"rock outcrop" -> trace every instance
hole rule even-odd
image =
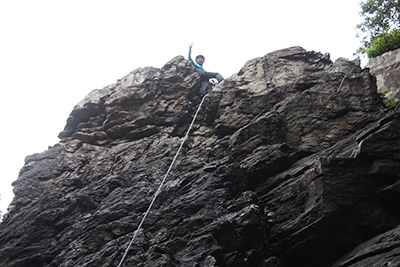
[[[187,141],[130,250],[122,266],[336,266],[399,266],[399,239],[400,211],[397,206],[400,196],[400,115],[398,111],[386,111],[376,90],[376,81],[367,69],[360,69],[359,62],[340,59],[332,63],[328,55],[293,47],[251,60],[236,74],[216,86],[206,98]],[[200,101],[197,93],[201,81],[189,62],[179,55],[160,69],[146,68],[135,70],[115,84],[92,92],[74,108],[60,137],[62,141],[42,153],[28,156],[14,187],[15,197],[0,227],[0,265],[6,267],[117,266],[150,203],[180,144]]]
[[[386,92],[386,97],[393,97],[396,101],[400,101],[400,49],[388,52],[371,60],[366,67],[370,68],[370,73],[376,77],[377,81],[377,87],[379,92],[384,93]]]

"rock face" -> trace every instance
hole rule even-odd
[[[383,93],[387,91],[386,97],[393,97],[396,101],[400,101],[400,49],[388,52],[370,61],[367,66],[369,68],[372,75],[376,76],[377,82],[378,91]]]
[[[237,73],[214,88],[204,101],[189,137],[124,261],[122,266],[276,266],[400,266],[400,211],[397,206],[400,199],[400,112],[385,110],[376,91],[375,78],[359,67],[359,63],[340,59],[332,63],[328,55],[306,51],[299,47],[292,47],[251,60]],[[201,81],[189,62],[179,55],[160,69],[148,68],[135,70],[115,84],[92,92],[74,108],[60,137],[61,142],[43,153],[28,156],[14,187],[15,197],[0,227],[0,266],[17,267],[117,266],[175,155],[200,101],[197,93]]]

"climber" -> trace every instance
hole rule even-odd
[[[223,79],[222,75],[218,73],[206,72],[202,65],[204,64],[205,58],[204,56],[200,55],[199,55],[195,58],[195,62],[191,57],[191,51],[193,44],[192,42],[190,45],[189,43],[189,52],[188,57],[189,59],[195,67],[197,72],[200,74],[201,84],[200,91],[199,89],[200,96],[204,96],[208,87],[210,84],[215,85],[221,82]]]

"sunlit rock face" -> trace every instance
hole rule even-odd
[[[395,99],[395,101],[400,101],[400,49],[388,52],[371,60],[366,67],[370,69],[370,73],[376,77],[377,83],[378,91],[385,94],[386,97]]]
[[[388,261],[398,265],[398,226],[400,222],[399,200],[400,152],[399,111],[386,111],[376,90],[375,79],[367,69],[361,69],[358,62],[342,59],[332,62],[328,55],[293,47],[274,52],[247,62],[238,72],[213,88],[205,99],[189,135],[164,185],[121,266],[383,266]],[[200,79],[190,62],[178,55],[160,69],[146,68],[135,70],[114,84],[92,92],[74,107],[60,136],[60,142],[43,153],[28,156],[14,185],[15,197],[0,227],[0,265],[6,267],[117,266],[152,200],[181,143],[201,100],[198,94]]]

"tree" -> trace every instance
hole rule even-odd
[[[370,49],[373,44],[373,42],[379,38],[385,37],[389,33],[394,31],[392,30],[400,29],[400,0],[367,0],[360,3],[361,10],[359,15],[365,20],[356,26],[358,31],[357,36],[362,38],[362,46],[358,49],[357,53],[366,53]]]

